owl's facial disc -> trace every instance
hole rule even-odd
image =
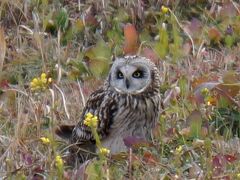
[[[111,72],[111,79],[110,84],[117,92],[125,94],[137,94],[142,92],[148,87],[151,82],[151,73],[149,69],[143,64],[138,64],[123,64],[113,68]]]

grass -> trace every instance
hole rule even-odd
[[[83,2],[77,1],[55,1],[45,0],[17,1],[5,0],[0,2],[0,156],[0,179],[55,179],[69,179],[80,176],[89,179],[191,179],[240,179],[239,151],[240,147],[239,136],[240,106],[239,95],[240,85],[239,72],[240,66],[239,41],[240,33],[239,20],[240,4],[234,1],[225,2],[211,1],[194,1],[195,3],[179,1],[161,3],[155,0],[143,1],[90,1]],[[149,58],[157,64],[161,73],[161,88],[163,103],[162,115],[153,133],[154,137],[152,144],[139,142],[145,145],[134,144],[133,150],[123,154],[92,161],[82,166],[68,167],[64,157],[69,144],[55,135],[54,130],[61,124],[76,124],[89,94],[100,86],[107,74],[112,58],[122,55],[127,52],[137,53]],[[38,90],[32,88],[33,78],[40,78],[42,73],[46,73],[46,79],[52,78],[51,82],[44,82]],[[164,3],[165,9],[161,10]]]

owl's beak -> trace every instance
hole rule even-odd
[[[129,81],[126,77],[125,82],[126,88],[128,89],[130,85]]]

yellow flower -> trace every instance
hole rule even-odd
[[[48,78],[48,83],[51,83],[52,82],[52,78]]]
[[[86,114],[86,118],[90,118],[89,119],[93,117],[93,114],[89,112],[89,113]]]
[[[237,174],[237,179],[240,179],[240,173]]]
[[[46,73],[42,73],[41,75],[41,79],[46,79]]]
[[[40,140],[41,140],[43,144],[49,144],[50,142],[49,138],[43,137],[41,137]]]
[[[181,153],[183,149],[181,145],[180,146],[176,148],[176,153],[179,154]]]
[[[48,87],[49,83],[53,82],[52,81],[52,79],[50,78],[47,79],[47,77],[46,73],[42,73],[39,78],[34,78],[30,83],[30,87],[32,91],[39,90],[44,90]]]
[[[32,83],[37,84],[38,83],[38,79],[36,78],[35,77],[32,81]]]
[[[62,169],[63,165],[63,161],[61,157],[62,156],[57,155],[55,158],[55,164],[57,168]]]
[[[100,150],[99,150],[101,154],[105,155],[105,156],[109,154],[110,152],[110,150],[106,148],[100,148]]]
[[[91,127],[96,128],[98,124],[98,120],[97,116],[92,115],[94,114],[88,113],[87,113],[84,120],[84,125]]]
[[[208,95],[209,93],[209,89],[208,88],[204,88],[201,90],[201,94],[204,96]]]
[[[170,9],[164,6],[162,6],[161,9],[161,10],[165,15],[169,10]]]

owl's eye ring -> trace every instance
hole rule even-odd
[[[117,78],[119,79],[123,79],[123,73],[120,71],[118,71],[117,74]]]
[[[142,78],[143,76],[143,72],[138,70],[134,72],[132,76],[135,78]]]

